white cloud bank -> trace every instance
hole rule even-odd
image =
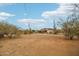
[[[15,3],[0,3],[0,7],[6,6],[15,5],[17,4]]]
[[[8,17],[12,16],[16,16],[15,15],[8,13],[4,12],[0,12],[0,16]]]
[[[43,19],[19,19],[18,21],[19,23],[28,24],[35,24],[43,23],[47,22]]]
[[[9,18],[10,17],[16,16],[15,15],[10,13],[4,12],[0,12],[0,20],[5,20]]]
[[[65,16],[73,13],[71,12],[74,8],[74,4],[68,3],[70,4],[66,3],[66,4],[61,3],[63,4],[59,4],[59,8],[55,9],[57,10],[51,11],[46,11],[42,13],[42,15],[44,18],[48,18],[54,16]],[[79,11],[78,9],[77,9],[76,10],[78,13]]]

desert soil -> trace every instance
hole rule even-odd
[[[74,56],[72,55],[78,56],[79,54],[79,40],[65,40],[63,35],[59,35],[47,34],[25,34],[27,35],[23,35],[19,38],[13,39],[4,39],[0,40],[0,55],[3,56]]]

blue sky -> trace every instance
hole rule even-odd
[[[43,19],[47,21],[43,23],[44,22],[37,24],[38,23],[35,24],[31,23],[31,28],[34,29],[48,28],[51,28],[49,27],[53,28],[53,20],[47,20],[48,18],[47,19],[41,16],[45,11],[54,11],[58,9],[59,8],[59,4],[53,3],[24,3],[26,4],[20,3],[16,3],[18,4],[0,4],[0,13],[3,13],[0,15],[8,13],[6,14],[12,14],[16,16],[11,16],[10,18],[10,16],[6,19],[7,18],[3,18],[7,20],[4,21],[6,21],[17,26],[18,27],[20,27],[26,29],[28,28],[27,23],[28,25],[27,21],[25,25],[25,23],[19,23],[18,20],[24,19],[28,20],[26,19],[36,20],[40,19],[38,20]],[[0,20],[1,20],[1,19],[0,18]]]

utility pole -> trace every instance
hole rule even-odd
[[[29,22],[28,25],[29,33],[33,32],[31,30],[31,26]]]
[[[26,16],[27,11],[26,13],[27,8],[26,10],[26,4],[24,2],[24,12],[25,10],[24,15],[25,19],[27,15]],[[31,33],[31,27],[30,23],[27,23],[28,28],[28,32]]]
[[[55,35],[56,33],[56,23],[54,19],[53,21],[53,29]]]

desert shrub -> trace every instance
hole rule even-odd
[[[73,9],[68,11],[72,13],[69,15],[67,16],[69,17],[67,17],[65,22],[63,22],[62,27],[64,34],[66,39],[72,39],[70,40],[74,39],[75,35],[78,39],[79,35],[79,4],[75,4],[75,3],[70,5],[74,6],[73,7]]]
[[[71,39],[71,40],[75,37],[73,36],[77,36],[78,39],[79,35],[79,21],[77,20],[76,20],[73,22],[72,20],[64,23],[63,24],[63,31],[66,38],[67,39]]]
[[[19,27],[18,29],[15,25],[10,24],[7,22],[1,21],[0,24],[0,32],[3,33],[7,33],[7,37],[9,33],[10,34],[12,35],[10,36],[14,35],[10,33],[15,33],[17,35],[18,34],[19,36],[18,31]]]
[[[28,30],[27,28],[25,31],[24,29],[24,34],[32,34],[34,31],[30,29]]]

